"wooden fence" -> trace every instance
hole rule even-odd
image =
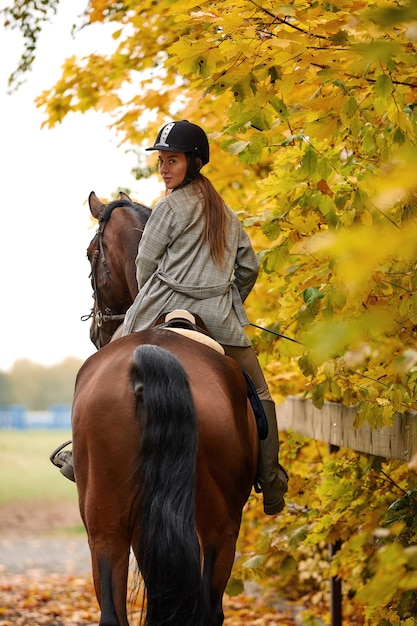
[[[346,407],[340,404],[328,402],[324,404],[323,409],[318,409],[308,400],[303,400],[297,397],[289,397],[277,407],[278,423],[279,429],[283,431],[290,429],[299,434],[336,446],[349,448],[357,451],[387,458],[399,459],[408,462],[417,454],[417,411],[409,411],[396,414],[392,426],[378,429],[374,429],[367,423],[357,428],[354,425],[356,411],[354,407]]]
[[[355,408],[329,402],[325,403],[322,409],[317,409],[311,401],[289,396],[282,404],[277,407],[278,427],[282,432],[290,429],[296,433],[317,440],[328,443],[330,450],[344,447],[381,457],[397,459],[407,462],[417,455],[417,412],[409,411],[395,414],[392,426],[378,429],[373,429],[368,423],[358,427],[354,427],[356,412]],[[342,581],[336,577],[330,579],[330,598],[331,626],[342,626]],[[330,559],[337,551],[341,545],[339,541],[336,545],[329,545]]]

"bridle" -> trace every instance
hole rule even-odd
[[[99,221],[99,225],[95,237],[97,240],[97,245],[91,263],[91,272],[89,277],[93,288],[93,298],[96,306],[91,309],[90,314],[81,316],[82,322],[93,318],[99,330],[104,322],[115,321],[123,321],[125,317],[125,313],[120,314],[113,312],[111,308],[104,305],[100,296],[97,280],[97,269],[100,258],[108,276],[114,283],[116,282],[112,274],[105,255],[103,243],[103,238],[105,227],[110,218],[111,212],[107,214],[105,210]]]

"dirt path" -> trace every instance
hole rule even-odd
[[[69,574],[76,573],[81,574],[90,572],[90,556],[86,537],[82,529],[82,524],[78,510],[77,505],[72,503],[54,503],[46,500],[41,502],[37,500],[33,503],[24,502],[0,507],[0,572],[5,573],[9,572],[21,574],[26,573],[52,574],[57,573]]]
[[[1,537],[14,535],[22,536],[47,534],[68,527],[75,526],[82,523],[76,502],[62,501],[56,502],[45,499],[44,501],[37,499],[32,502],[29,501],[17,502],[0,506],[0,529]]]

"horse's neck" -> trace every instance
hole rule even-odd
[[[115,244],[115,261],[119,267],[118,272],[120,279],[123,283],[125,292],[130,295],[131,302],[128,305],[132,304],[138,292],[138,285],[136,275],[136,264],[135,262],[138,251],[138,247],[142,232],[142,228],[136,227],[133,231],[139,235],[133,238],[131,237],[132,229],[130,226],[128,232],[120,234],[119,239]]]
[[[139,290],[136,275],[136,271],[135,258],[132,263],[131,258],[126,265],[126,270],[125,274],[126,286],[129,293],[131,297],[132,304]]]

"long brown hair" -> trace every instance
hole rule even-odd
[[[199,172],[195,180],[201,191],[204,199],[205,209],[205,226],[203,236],[203,240],[208,243],[214,261],[221,267],[224,265],[227,246],[227,239],[226,241],[228,217],[225,202],[213,186],[209,179]]]
[[[227,231],[228,215],[225,203],[208,178],[201,173],[202,162],[200,158],[190,153],[186,153],[188,164],[187,174],[184,181],[180,186],[184,186],[192,182],[198,186],[203,197],[204,203],[205,226],[203,234],[203,241],[209,245],[210,251],[213,258],[217,265],[223,267],[225,260],[227,245]]]

